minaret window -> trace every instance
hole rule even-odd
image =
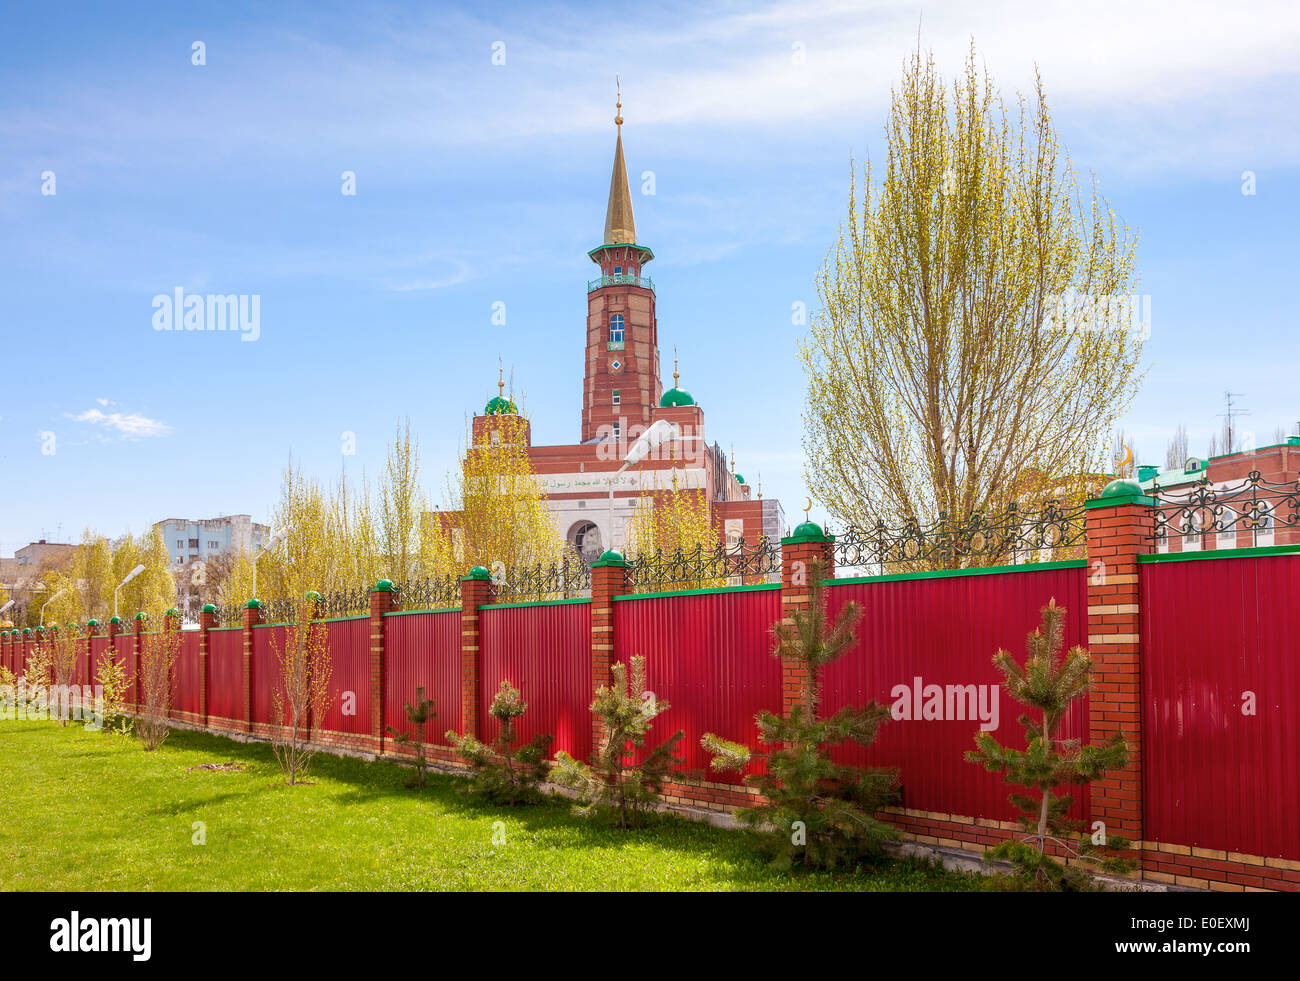
[[[618,314],[614,314],[610,319],[610,335],[609,339],[611,344],[622,344],[624,341],[624,319],[622,315]]]
[[[612,394],[612,403],[615,407],[621,405],[621,390],[615,389]]]

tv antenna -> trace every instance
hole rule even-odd
[[[1236,451],[1237,446],[1235,420],[1240,416],[1251,414],[1250,410],[1241,409],[1235,405],[1234,400],[1243,397],[1242,393],[1234,393],[1224,390],[1226,412],[1218,415],[1224,419],[1223,435],[1224,439],[1223,454],[1230,454]]]

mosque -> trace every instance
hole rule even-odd
[[[617,136],[602,243],[588,253],[600,272],[588,282],[581,429],[578,441],[568,445],[533,446],[530,426],[504,391],[504,379],[498,378],[498,393],[472,421],[472,441],[477,446],[499,437],[506,415],[518,418],[509,428],[522,437],[558,532],[589,562],[608,548],[626,549],[630,522],[639,501],[648,495],[691,494],[706,500],[720,541],[754,543],[763,535],[776,542],[787,531],[780,501],[768,499],[735,470],[734,453],[729,465],[720,443],[707,441],[703,408],[681,386],[675,358],[672,388],[663,389],[655,287],[644,267],[655,258],[651,249],[637,241],[632,202],[624,157],[620,96],[616,118]],[[680,435],[634,467],[623,467],[627,453],[639,435],[660,419],[676,426]]]

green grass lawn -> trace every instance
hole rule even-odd
[[[396,765],[317,755],[310,786],[286,787],[268,746],[177,729],[156,753],[145,753],[134,740],[52,723],[0,721],[0,890],[792,890],[959,890],[977,888],[970,878],[915,863],[889,864],[877,870],[821,875],[779,873],[752,852],[744,834],[678,818],[653,816],[647,826],[627,833],[572,814],[567,800],[526,808],[500,809],[466,796],[456,776],[431,774],[427,789],[406,788],[411,771]],[[242,772],[188,771],[194,765],[230,761],[251,764]],[[193,844],[195,821],[205,825],[206,844]],[[494,830],[504,829],[504,843],[493,844]]]

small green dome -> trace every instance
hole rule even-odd
[[[92,618],[87,621],[87,625],[92,627],[96,627],[99,625],[99,621],[95,618]]]
[[[119,624],[123,621],[116,615],[111,618],[109,622],[113,624]]]
[[[1145,493],[1139,482],[1131,479],[1117,479],[1110,482],[1101,493],[1101,498],[1120,497],[1126,497],[1134,495],[1141,495]]]
[[[391,580],[384,578],[377,581],[376,585],[373,587],[372,592],[394,592],[394,585]]]
[[[485,407],[485,415],[500,415],[505,414],[518,415],[518,408],[512,400],[503,396],[497,396],[490,400]]]
[[[739,484],[744,485],[745,483],[745,479],[742,474],[737,473],[733,475]]]
[[[810,521],[806,521],[794,529],[793,537],[804,537],[808,536],[819,537],[824,537],[824,532],[822,528],[815,523]]]
[[[474,580],[490,580],[492,577],[488,569],[482,566],[475,566],[470,571],[468,575],[463,579]]]
[[[216,613],[216,606],[211,603],[206,603],[203,607],[201,612],[206,613]]]
[[[661,407],[670,407],[691,406],[695,405],[693,398],[688,392],[677,388],[673,388],[664,392],[660,404]]]

